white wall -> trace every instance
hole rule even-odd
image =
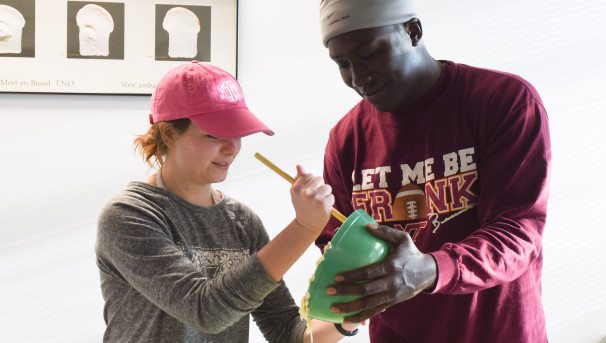
[[[93,252],[96,218],[103,203],[131,180],[144,178],[150,171],[130,147],[134,136],[148,128],[149,96],[125,96],[0,94],[0,120],[3,126],[0,145],[3,156],[0,172],[0,330],[3,342],[98,342],[103,333],[102,302]],[[601,61],[606,51],[606,5],[596,0],[569,3],[546,1],[417,0],[417,4],[425,32],[425,41],[433,57],[516,73],[528,79],[540,91],[550,116],[553,153],[553,175],[548,224],[544,238],[545,260],[543,297],[551,342],[597,342],[606,335],[606,257],[603,247],[604,233],[600,215],[604,185],[599,176],[606,165],[603,161],[606,103],[606,65]],[[337,71],[319,40],[316,1],[240,0],[239,77],[250,108],[278,133],[273,137],[256,135],[245,139],[243,150],[227,181],[217,187],[245,202],[259,213],[272,237],[293,218],[289,203],[288,184],[252,157],[257,150],[292,174],[297,163],[316,173],[321,173],[323,149],[330,127],[359,99],[341,83]],[[313,246],[285,277],[297,302],[303,295],[319,252]],[[367,342],[367,330],[360,335],[346,342]],[[257,329],[251,330],[251,342],[263,341]]]

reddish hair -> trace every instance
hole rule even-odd
[[[168,152],[168,147],[161,134],[161,126],[168,125],[170,130],[178,135],[184,132],[189,126],[192,121],[188,118],[184,118],[168,121],[160,122],[152,124],[146,134],[138,135],[134,142],[135,149],[139,152],[145,162],[152,167],[156,165],[161,168],[164,162],[164,157]]]

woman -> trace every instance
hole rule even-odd
[[[142,182],[132,182],[106,205],[99,218],[96,250],[103,296],[105,301],[104,318],[107,325],[104,342],[248,342],[249,318],[250,313],[269,342],[309,342],[310,338],[298,313],[298,309],[282,279],[284,274],[316,238],[328,221],[334,200],[330,187],[298,166],[296,180],[291,189],[291,196],[297,217],[270,242],[259,218],[245,205],[212,188],[211,184],[223,181],[241,146],[241,137],[258,132],[274,134],[247,109],[238,82],[221,68],[195,61],[175,67],[163,77],[152,96],[151,127],[147,134],[138,137],[134,142],[150,166],[155,162],[160,166],[159,171]],[[318,321],[313,324],[314,342],[336,342],[358,325],[346,324],[337,328],[333,324]]]

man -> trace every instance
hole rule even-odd
[[[546,215],[551,155],[547,115],[537,91],[519,76],[433,59],[422,41],[422,26],[409,0],[324,0],[320,7],[322,38],[331,58],[338,65],[343,81],[363,98],[331,131],[325,154],[324,176],[336,197],[335,207],[344,214],[364,208],[381,226],[368,226],[369,231],[392,244],[390,254],[377,264],[338,275],[335,284],[327,289],[327,294],[363,296],[354,302],[333,304],[332,311],[353,314],[347,319],[357,323],[369,317],[371,342],[546,342],[545,318],[541,302],[542,238]],[[340,223],[332,218],[316,243],[321,248],[330,240]]]

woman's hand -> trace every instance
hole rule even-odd
[[[297,176],[291,188],[291,197],[296,213],[296,218],[264,247],[256,254],[266,271],[275,281],[279,281],[287,271],[315,240],[324,228],[330,217],[331,208],[334,202],[331,187],[324,184],[322,178],[305,173],[302,167],[297,166]]]
[[[296,212],[296,216],[295,220],[298,224],[318,236],[327,223],[330,217],[331,208],[334,203],[334,197],[332,194],[332,188],[324,183],[322,178],[305,172],[303,168],[297,165],[297,175],[290,191],[292,202]]]
[[[346,337],[337,330],[334,323],[313,319],[312,322],[313,338],[313,342],[318,343],[332,343],[341,341]],[[340,325],[344,330],[352,332],[358,328],[360,324],[362,325],[366,325],[366,321],[360,323],[344,323]],[[305,343],[311,343],[311,335],[306,329],[305,331],[303,341]]]

